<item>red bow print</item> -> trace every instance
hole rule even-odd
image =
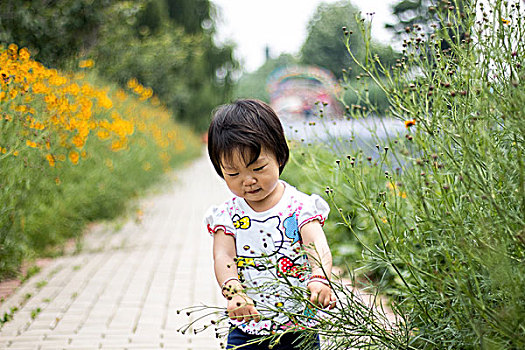
[[[297,264],[289,258],[283,255],[277,262],[277,275],[282,278],[284,275],[288,277],[298,278],[299,280],[304,281],[306,276],[305,275],[305,268],[303,265]]]

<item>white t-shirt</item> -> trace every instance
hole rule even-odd
[[[235,238],[237,257],[237,270],[241,281],[246,288],[245,292],[255,303],[256,308],[261,314],[261,322],[252,321],[248,323],[230,320],[232,324],[237,326],[246,333],[263,335],[273,331],[279,332],[291,326],[301,326],[278,311],[282,309],[309,316],[313,315],[311,310],[289,298],[295,293],[305,293],[310,270],[307,257],[302,249],[302,241],[300,233],[302,226],[311,221],[317,220],[323,225],[329,213],[329,206],[319,195],[306,195],[283,181],[285,188],[282,198],[273,208],[263,212],[255,212],[243,198],[235,196],[219,206],[213,206],[208,210],[205,220],[208,230],[213,235],[219,228]],[[281,280],[280,284],[275,282]]]

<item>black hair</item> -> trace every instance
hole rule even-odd
[[[228,161],[232,158],[235,151],[239,151],[247,166],[255,162],[258,158],[263,147],[268,151],[273,153],[279,165],[279,170],[281,174],[289,158],[289,150],[282,125],[274,110],[267,104],[262,101],[254,99],[240,99],[230,104],[222,105],[214,110],[212,120],[208,130],[208,151],[210,159],[217,173],[224,178],[221,168],[223,158]]]

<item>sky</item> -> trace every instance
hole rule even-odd
[[[217,34],[216,39],[220,44],[229,40],[237,43],[236,55],[248,73],[254,71],[264,63],[266,46],[270,47],[270,57],[276,57],[285,52],[293,54],[298,53],[307,35],[307,25],[309,20],[313,15],[317,6],[323,2],[332,4],[338,0],[210,0],[219,8],[219,17],[217,21]],[[394,22],[390,7],[397,0],[351,0],[353,4],[361,10],[363,14],[373,12],[372,33],[374,39],[387,43],[391,42],[392,36],[384,27],[385,23]]]

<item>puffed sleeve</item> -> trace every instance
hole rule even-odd
[[[227,206],[224,204],[219,206],[213,206],[209,208],[205,215],[205,222],[208,232],[212,235],[216,233],[220,229],[224,230],[225,234],[235,236],[236,231],[233,225],[232,220],[227,210]]]
[[[318,220],[322,226],[329,215],[330,208],[327,202],[322,198],[319,195],[313,194],[304,199],[301,210],[298,214],[298,226],[300,230],[303,225],[314,220]]]

